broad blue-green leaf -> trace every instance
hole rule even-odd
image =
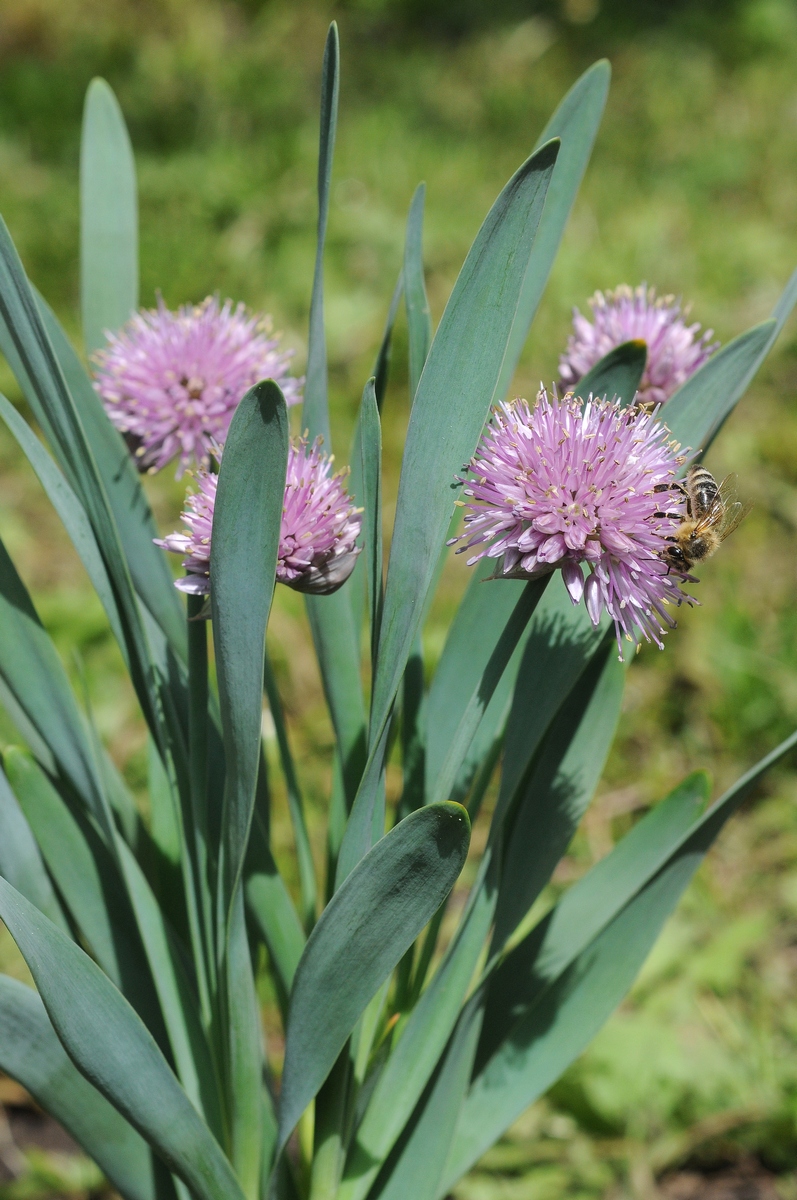
[[[455,1129],[463,1094],[467,1088],[470,1068],[479,1034],[478,1014],[473,1014],[474,1005],[472,1001],[466,1007],[436,1070],[412,1118],[377,1179],[371,1195],[379,1200],[435,1200],[438,1182],[445,1165],[449,1145]]]
[[[241,875],[252,818],[260,759],[265,634],[275,580],[289,446],[288,418],[284,398],[276,383],[267,380],[247,392],[232,418],[221,462],[213,520],[210,572],[214,639],[226,767],[222,815],[218,910],[219,916],[220,985],[225,995],[227,1019],[227,1103],[230,1114],[232,1159],[248,1200],[258,1185],[260,1173],[262,1038],[253,1004],[253,985],[241,968],[247,964]]]
[[[7,976],[0,975],[0,1069],[23,1085],[38,1103],[62,1125],[100,1167],[115,1189],[127,1200],[156,1200],[157,1195],[152,1151],[144,1140],[123,1117],[76,1069],[67,1056],[52,1027],[40,998],[32,989]]]
[[[517,676],[511,711],[508,719],[499,798],[494,822],[501,823],[548,727],[602,642],[609,624],[605,616],[597,630],[592,625],[582,604],[574,607],[561,579],[555,578],[529,624],[531,630]]]
[[[161,1035],[162,1027],[152,981],[136,930],[134,916],[111,851],[98,834],[90,818],[70,809],[34,761],[18,749],[9,746],[4,755],[4,766],[23,813],[36,839],[43,858],[70,915],[92,953],[107,974],[127,997],[150,1027]]]
[[[187,660],[184,608],[175,589],[165,553],[153,544],[158,531],[131,455],[122,437],[112,424],[80,360],[52,310],[38,293],[34,292],[44,325],[78,413],[95,460],[119,533],[136,590],[164,634],[181,663]],[[14,370],[39,422],[39,406],[33,389],[22,370]],[[51,439],[50,446],[58,459],[58,448]]]
[[[625,671],[612,646],[595,655],[550,727],[530,772],[521,789],[518,805],[507,836],[493,939],[493,951],[500,949],[525,916],[566,851],[599,782],[615,733],[623,697]]]
[[[766,772],[797,745],[795,733],[749,771],[700,817],[705,784],[695,775],[638,825],[614,850],[565,895],[555,910],[512,951],[490,985],[490,996],[483,1029],[501,1042],[483,1063],[464,1104],[444,1181],[446,1187],[475,1161],[536,1097],[546,1090],[588,1043],[630,987],[664,923],[720,830]],[[511,1015],[512,1028],[502,1036]]]
[[[428,354],[432,339],[432,324],[424,277],[422,240],[425,194],[425,184],[421,183],[417,187],[412,200],[407,222],[403,275],[409,339],[409,367],[410,401],[413,402]]]
[[[492,922],[496,893],[496,855],[488,844],[468,903],[468,908],[432,980],[408,1018],[399,1038],[378,1075],[350,1150],[339,1193],[339,1200],[361,1200],[368,1195],[382,1165],[405,1127],[435,1070],[454,1029]],[[418,813],[428,812],[429,808],[421,808]]]
[[[474,566],[472,577],[447,634],[445,645],[430,686],[427,705],[426,766],[427,795],[431,798],[452,740],[473,689],[482,675],[501,635],[526,585],[520,580],[498,580],[492,583],[486,581],[495,571],[495,561],[485,558]]]
[[[69,928],[47,872],[34,836],[3,771],[0,768],[0,874],[55,924],[65,932],[69,933]]]
[[[305,945],[305,934],[293,903],[271,853],[266,833],[256,811],[248,846],[245,873],[245,895],[249,913],[268,950],[276,975],[276,980],[281,1002],[286,1010],[296,968]]]
[[[51,640],[41,624],[26,590],[4,546],[0,541],[0,675],[19,709],[52,758],[52,764],[44,762],[46,768],[55,767],[71,785],[108,835],[109,817],[107,803],[83,722],[65,672]],[[34,751],[41,755],[41,748],[33,747]],[[27,731],[20,730],[27,739]]]
[[[370,607],[371,646],[372,666],[375,671],[383,599],[382,554],[382,507],[381,498],[382,444],[380,418],[375,391],[375,381],[372,377],[366,384],[363,394],[359,418],[362,465],[366,569]]]
[[[410,815],[376,844],[333,896],[309,939],[294,979],[287,1029],[285,1059],[281,1090],[280,1143],[283,1147],[300,1116],[325,1079],[359,1017],[397,962],[449,893],[464,864],[470,838],[470,824],[465,810],[455,804],[429,806]]]
[[[564,97],[540,136],[535,151],[554,138],[560,138],[562,145],[550,185],[545,207],[518,305],[517,316],[511,334],[496,394],[497,399],[503,399],[508,390],[557,252],[576,195],[588,163],[606,102],[612,69],[607,60],[600,60],[587,70]]]
[[[482,662],[478,637],[474,636],[471,660],[462,664],[459,681],[461,693],[455,709],[459,716],[459,720],[449,740],[441,766],[430,792],[432,801],[446,798],[455,782],[465,756],[498,684],[527,628],[529,622],[547,587],[550,577],[546,576],[526,583],[489,657],[479,673]],[[485,588],[502,588],[507,581],[497,580],[483,583]]]
[[[665,419],[677,439],[696,450],[706,450],[746,389],[777,338],[797,302],[797,271],[795,269],[773,311],[771,320],[749,330],[720,350],[675,393],[667,405]]]
[[[226,765],[225,791],[222,824],[224,842],[223,911],[227,913],[239,878],[251,820],[259,765],[265,633],[274,587],[289,444],[287,412],[281,391],[273,381],[257,384],[243,397],[230,425],[220,468],[213,521],[211,562],[213,627]]]
[[[164,737],[159,700],[151,666],[150,653],[129,571],[110,506],[78,413],[42,321],[37,303],[4,223],[0,219],[0,320],[37,397],[37,408],[44,413],[49,436],[59,444],[61,464],[70,483],[80,499],[92,527],[115,594],[127,649],[131,678],[146,720],[155,738],[161,743]]]
[[[270,710],[274,724],[282,770],[285,781],[291,820],[293,827],[300,883],[302,917],[305,927],[311,927],[315,920],[317,894],[314,863],[304,813],[304,803],[290,747],[283,707],[267,651],[264,660],[264,684]]]
[[[675,439],[695,451],[706,449],[714,435],[742,395],[769,348],[777,331],[775,321],[770,319],[744,333],[722,348],[706,363],[673,395],[662,414]]]
[[[359,634],[350,597],[350,580],[334,593],[324,596],[306,595],[306,606],[326,699],[335,734],[337,751],[340,758],[343,784],[347,810],[351,807],[359,785],[366,759],[366,722],[360,668]]]
[[[243,1195],[227,1159],[169,1068],[153,1038],[123,996],[90,958],[45,918],[5,881],[0,879],[0,916],[16,941],[32,973],[48,1015],[62,1044],[80,1071],[158,1152],[169,1168],[183,1180],[198,1200],[239,1200]]]
[[[401,272],[396,283],[389,308],[382,339],[375,363],[373,373],[375,380],[375,394],[380,411],[383,403],[387,385],[392,345],[393,328],[403,290],[403,272]],[[352,467],[354,462],[354,456],[352,456]]]
[[[345,834],[338,866],[338,878],[344,878],[371,845],[372,816],[379,785],[384,744],[383,734],[419,627],[455,503],[455,477],[475,449],[498,384],[550,178],[558,151],[558,142],[545,145],[516,172],[491,209],[467,257],[432,344],[415,397],[405,447],[387,579],[370,721],[369,755],[373,765],[365,772]]]
[[[308,353],[302,415],[302,428],[308,430],[311,442],[320,435],[324,440],[327,453],[331,452],[327,388],[327,364],[324,322],[324,299],[323,258],[328,217],[330,189],[338,106],[340,61],[337,25],[334,21],[329,28],[323,59],[318,174],[318,214],[316,258],[311,302]]]
[[[644,373],[647,359],[647,346],[643,340],[633,340],[615,347],[588,371],[572,389],[575,395],[587,398],[591,395],[597,398],[619,399],[625,405],[632,402]]]
[[[80,161],[81,267],[81,306],[84,338],[88,354],[105,345],[105,330],[117,331],[138,307],[138,222],[136,177],[132,149],[123,117],[114,93],[104,80],[96,78],[89,85],[84,106]]]
[[[33,432],[6,397],[0,394],[0,414],[26,456],[63,524],[102,604],[122,653],[126,651],[124,637],[120,627],[117,607],[105,567],[83,507],[60,470],[47,453]]]

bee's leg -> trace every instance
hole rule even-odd
[[[657,511],[652,514],[656,518],[667,518],[678,521],[682,521],[682,514],[678,513],[661,511]]]

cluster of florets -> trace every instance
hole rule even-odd
[[[654,416],[634,406],[624,408],[615,402],[551,396],[542,388],[533,411],[523,399],[496,408],[464,479],[467,512],[463,551],[478,549],[468,560],[471,565],[485,556],[496,559],[496,577],[535,578],[559,569],[574,605],[583,599],[592,622],[597,626],[604,608],[614,621],[621,653],[623,636],[637,646],[641,635],[662,647],[662,634],[675,623],[666,607],[691,599],[679,589],[684,577],[674,574],[662,557],[677,526],[683,501],[678,492],[668,492],[667,515],[662,513],[662,491],[671,487],[685,459],[670,439],[668,431]]]
[[[638,393],[638,402],[650,406],[664,403],[708,358],[719,344],[710,342],[714,332],[709,330],[699,337],[700,324],[695,323],[687,325],[679,303],[671,296],[657,297],[654,289],[642,284],[631,290],[626,284],[605,293],[598,291],[589,302],[593,313],[593,324],[575,308],[573,314],[573,332],[569,338],[566,351],[560,358],[560,380],[565,387],[573,386],[614,347],[633,340],[645,341],[647,350],[647,362]]]
[[[676,572],[666,554],[682,516],[683,494],[672,487],[685,459],[654,412],[714,351],[710,331],[698,337],[699,325],[686,325],[679,303],[644,286],[596,293],[591,302],[594,324],[574,309],[574,331],[559,365],[562,381],[572,385],[613,348],[632,339],[646,342],[647,365],[633,405],[541,392],[533,411],[523,399],[496,409],[463,481],[467,510],[463,550],[474,550],[470,564],[485,556],[496,559],[496,578],[533,578],[560,569],[574,605],[583,601],[595,626],[605,610],[614,621],[622,656],[624,638],[638,647],[641,635],[661,646],[663,633],[675,624],[666,606],[693,600],[680,589],[688,575]],[[233,413],[248,388],[267,376],[278,381],[288,404],[299,402],[301,382],[288,374],[289,352],[281,351],[266,319],[250,317],[242,306],[211,300],[170,313],[164,306],[135,316],[98,356],[97,388],[112,419],[131,445],[142,469],[157,470],[178,456],[179,472],[196,462],[196,490],[189,494],[182,517],[187,530],[171,534],[157,544],[184,557],[185,576],[175,584],[186,593],[208,594],[211,584],[211,541],[217,477],[211,469],[213,453],[219,456]],[[332,592],[348,578],[356,560],[361,522],[343,481],[319,446],[300,441],[290,447],[276,579],[301,592]]]
[[[108,346],[96,355],[97,369],[95,386],[113,423],[128,440],[141,470],[158,471],[177,456],[179,476],[193,463],[207,468],[213,443],[223,443],[234,412],[248,388],[268,377],[278,382],[289,406],[301,400],[301,381],[287,373],[292,351],[280,350],[279,337],[272,335],[270,318],[249,315],[241,303],[235,309],[229,299],[221,307],[217,298],[207,298],[201,305],[187,305],[171,313],[159,299],[157,309],[138,312],[118,334],[108,334]]]
[[[310,448],[304,440],[290,445],[280,533],[276,579],[298,591],[324,595],[337,590],[352,572],[359,550],[355,542],[360,533],[361,519],[345,488],[345,478],[341,473],[332,474],[332,459],[323,455],[318,442]],[[210,471],[199,470],[196,475],[196,490],[188,495],[182,518],[187,532],[174,532],[156,543],[165,549],[184,556],[185,576],[177,580],[175,586],[189,594],[208,595],[211,587],[212,530],[218,475]]]

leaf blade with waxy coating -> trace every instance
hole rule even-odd
[[[619,399],[623,406],[630,404],[633,400],[645,370],[647,359],[647,347],[644,341],[636,340],[623,343],[613,348],[580,379],[571,389],[575,395],[586,399],[591,395],[596,398]]]
[[[58,1037],[79,1070],[159,1152],[167,1166],[180,1177],[200,1200],[241,1200],[242,1193],[227,1159],[183,1091],[145,1026],[118,990],[84,952],[57,929],[5,881],[0,879],[0,915],[23,953]]]
[[[151,1148],[123,1117],[76,1069],[66,1054],[53,1029],[40,998],[32,989],[5,975],[0,975],[0,1069],[23,1085],[42,1108],[58,1121],[96,1163],[125,1200],[157,1200]]]
[[[511,1011],[514,1026],[481,1066],[461,1112],[457,1136],[445,1175],[445,1188],[458,1178],[523,1110],[552,1083],[589,1042],[633,982],[661,928],[720,830],[767,770],[797,746],[796,732],[751,769],[701,816],[699,804],[707,790],[705,781],[694,775],[643,820],[603,860],[565,894],[557,907],[510,953],[488,985],[495,990],[507,975],[509,992],[484,1022],[485,1033]]]
[[[370,722],[369,761],[345,831],[338,867],[338,880],[345,877],[371,845],[374,808],[379,791],[384,733],[422,617],[454,506],[454,478],[473,454],[497,388],[530,257],[559,146],[556,142],[546,144],[515,173],[492,207],[466,259],[430,349],[414,401],[405,447],[386,587]]]
[[[239,878],[252,815],[259,764],[265,634],[275,581],[289,444],[287,411],[282,393],[273,380],[254,386],[242,399],[231,422],[221,462],[213,520],[211,560],[211,598],[226,769],[222,820],[224,868],[220,882],[223,889],[221,910],[226,917]]]
[[[337,891],[309,938],[294,980],[288,1023],[281,1094],[280,1147],[284,1146],[303,1111],[325,1079],[356,1022],[400,958],[449,893],[465,861],[470,837],[470,823],[463,807],[445,804],[425,807],[407,817],[377,843]]]
[[[84,337],[88,354],[105,345],[105,330],[115,332],[128,320],[138,306],[138,223],[136,177],[132,149],[123,117],[114,93],[104,80],[96,78],[89,85],[84,106],[80,164],[81,232],[81,306]]]
[[[595,63],[579,78],[560,103],[538,140],[535,150],[554,138],[560,138],[562,147],[551,182],[530,265],[519,301],[517,315],[508,344],[506,357],[496,394],[502,400],[508,390],[557,251],[573,204],[589,160],[605,106],[611,74],[610,64],[604,59]]]
[[[324,297],[323,258],[328,217],[330,188],[338,108],[340,63],[339,40],[336,22],[332,22],[328,32],[323,60],[318,173],[318,214],[316,260],[311,301],[307,367],[302,414],[302,427],[307,430],[311,442],[319,436],[323,437],[326,453],[332,453],[329,423],[326,343],[324,324]]]

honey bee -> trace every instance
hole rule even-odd
[[[704,562],[716,552],[720,545],[737,527],[750,510],[751,504],[744,504],[736,497],[735,476],[727,476],[719,485],[704,466],[690,466],[683,483],[657,485],[654,491],[678,490],[686,497],[686,514],[657,512],[655,517],[669,517],[680,521],[679,526],[668,540],[671,544],[661,555],[669,567],[682,573],[690,571],[695,565]]]

